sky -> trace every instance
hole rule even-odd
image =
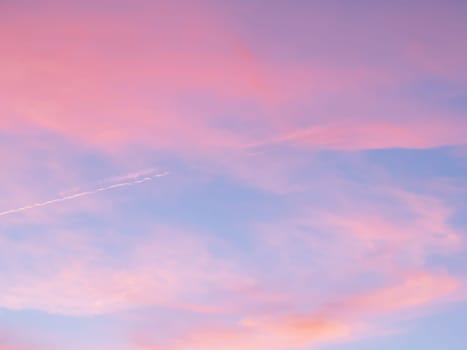
[[[279,350],[466,349],[467,312],[467,2],[460,0],[289,0],[98,0],[0,0],[0,350]]]

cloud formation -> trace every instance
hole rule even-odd
[[[214,1],[32,1],[0,1],[0,309],[0,322],[13,331],[0,346],[23,349],[29,337],[48,348],[119,350],[289,349],[338,344],[342,348],[355,340],[389,333],[399,329],[401,314],[415,326],[424,327],[417,319],[465,296],[465,195],[467,169],[465,161],[467,59],[465,5],[460,1],[340,1],[286,2],[255,0]],[[146,164],[158,164],[172,173],[154,187],[147,183],[165,175]]]

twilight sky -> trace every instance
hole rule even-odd
[[[460,0],[195,0],[0,0],[0,350],[409,350],[466,349],[467,312],[467,2]]]

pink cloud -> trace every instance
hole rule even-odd
[[[450,296],[457,290],[460,285],[459,280],[449,275],[436,275],[425,272],[418,272],[409,275],[399,284],[375,291],[356,297],[351,303],[350,307],[356,309],[358,314],[361,309],[365,309],[367,313],[388,312],[393,312],[422,306],[431,302],[444,299]]]
[[[268,303],[270,310],[275,310],[274,305],[283,305],[278,310],[310,309],[338,321],[349,320],[364,323],[368,317],[383,318],[397,310],[409,311],[420,308],[424,309],[433,302],[447,302],[461,299],[465,289],[463,279],[458,275],[450,275],[434,262],[433,257],[445,259],[464,249],[463,234],[451,224],[453,212],[449,205],[436,197],[389,189],[377,189],[369,199],[367,190],[362,188],[351,189],[335,184],[333,189],[328,186],[327,196],[331,197],[334,191],[336,197],[326,199],[318,190],[313,193],[317,198],[321,198],[319,207],[302,205],[295,215],[257,226],[257,239],[264,244],[265,256],[275,256],[260,272],[268,284],[267,290],[280,290],[282,298]],[[333,205],[330,209],[326,210],[326,204],[330,199]],[[351,198],[358,198],[358,202],[346,202]],[[380,300],[387,300],[377,306]]]
[[[360,149],[398,147],[423,148],[464,143],[465,125],[460,125],[440,115],[415,117],[412,109],[405,105],[398,113],[400,117],[385,116],[380,104],[389,105],[392,101],[378,100],[379,109],[363,117],[357,104],[350,110],[341,109],[333,116],[327,112],[329,99],[358,100],[362,104],[371,104],[375,97],[373,90],[375,86],[395,86],[404,76],[394,78],[381,67],[357,68],[338,62],[326,65],[313,59],[288,66],[254,46],[255,40],[248,40],[222,10],[206,6],[179,8],[165,4],[146,5],[157,19],[137,11],[124,17],[118,12],[87,16],[85,26],[82,13],[61,7],[45,11],[12,11],[8,17],[2,19],[2,57],[1,61],[2,81],[0,93],[3,99],[1,127],[13,130],[28,125],[46,129],[62,135],[71,140],[105,148],[109,150],[135,144],[178,152],[187,155],[221,157],[214,149],[238,150],[246,146],[274,142],[289,142],[313,149]],[[232,113],[245,124],[244,130],[234,130],[217,126],[220,114]],[[312,126],[303,126],[302,117],[290,110],[290,102],[301,104],[306,102],[314,107],[306,118]],[[236,107],[249,101],[257,109],[244,113]],[[247,130],[255,124],[261,125],[262,132],[252,133]],[[193,102],[205,98],[207,106],[191,106]]]
[[[329,149],[334,150],[354,150],[400,148],[409,148],[420,149],[453,145],[462,145],[466,142],[463,136],[467,126],[465,123],[454,123],[450,121],[443,121],[429,120],[422,123],[418,121],[394,122],[340,122],[332,121],[313,127],[293,130],[271,139],[254,143],[248,146],[255,148],[282,145],[290,145],[312,149],[323,150]]]
[[[99,237],[87,232],[64,232],[42,235],[38,233],[35,237],[13,239],[2,235],[2,260],[16,268],[5,272],[2,279],[2,292],[0,303],[2,307],[16,310],[33,309],[54,313],[73,315],[88,315],[108,313],[145,306],[162,306],[184,309],[216,308],[208,300],[215,302],[214,298],[209,296],[212,290],[224,291],[228,296],[228,290],[246,279],[228,262],[210,255],[203,240],[186,232],[182,234],[171,229],[160,227],[154,229],[154,233],[135,240],[101,232]],[[100,248],[101,240],[112,240],[115,251],[110,248],[106,249]],[[212,266],[217,266],[217,270],[212,270]]]
[[[0,148],[2,193],[0,213],[32,203],[41,203],[61,192],[84,183],[77,172],[65,166],[72,150],[88,151],[118,165],[146,163],[151,156],[168,155],[208,177],[222,175],[277,196],[288,209],[245,233],[255,246],[250,255],[233,248],[223,256],[213,248],[212,236],[160,225],[143,232],[116,233],[63,229],[66,206],[55,209],[52,215],[30,211],[19,217],[10,217],[1,224],[38,223],[51,226],[46,232],[0,235],[0,260],[6,267],[0,282],[0,307],[15,310],[35,309],[43,312],[77,316],[101,315],[154,307],[193,313],[199,317],[183,330],[169,331],[160,343],[145,335],[134,345],[139,349],[175,350],[212,348],[266,350],[308,346],[349,340],[373,334],[372,322],[406,311],[421,310],[453,298],[462,288],[462,280],[433,265],[432,256],[445,257],[464,248],[463,236],[451,223],[454,210],[439,198],[391,188],[356,188],[320,167],[316,150],[351,151],[393,148],[428,148],[466,144],[467,124],[443,107],[431,109],[407,96],[393,96],[396,89],[430,77],[464,83],[464,46],[458,45],[467,28],[448,22],[453,9],[439,15],[443,29],[462,33],[445,41],[446,35],[436,33],[428,11],[415,23],[408,21],[415,8],[400,16],[385,6],[362,27],[346,21],[346,12],[311,11],[308,18],[283,24],[288,42],[262,40],[256,30],[264,18],[257,18],[255,33],[242,30],[249,25],[221,6],[205,5],[180,7],[168,3],[141,2],[130,13],[116,7],[88,12],[51,2],[47,10],[13,8],[0,17],[0,134],[20,139],[19,143]],[[109,198],[74,202],[74,213],[91,212],[110,218],[121,213]],[[304,167],[314,166],[318,178],[305,174]],[[342,33],[348,33],[346,44],[342,47]],[[42,151],[45,157],[35,157],[34,151]],[[92,165],[82,163],[78,170]]]
[[[301,348],[327,343],[345,342],[392,331],[382,327],[380,320],[397,319],[403,315],[413,317],[443,303],[456,301],[464,293],[463,279],[430,265],[430,257],[434,255],[448,256],[462,245],[461,234],[449,224],[452,212],[447,204],[435,197],[385,188],[376,190],[382,201],[364,202],[365,195],[361,194],[359,204],[338,203],[331,214],[320,208],[313,208],[295,217],[259,226],[259,239],[269,245],[257,248],[267,251],[271,259],[263,266],[249,266],[249,273],[256,278],[251,280],[251,288],[239,288],[234,308],[223,311],[232,318],[195,323],[183,331],[171,333],[168,339],[156,341],[144,333],[135,340],[135,349],[168,350],[200,349],[222,347],[228,349],[281,349],[294,347]],[[335,191],[342,194],[342,188]]]
[[[394,313],[404,310],[427,306],[444,298],[452,293],[458,286],[458,281],[452,277],[435,275],[425,272],[421,272],[407,277],[398,283],[355,296],[347,296],[340,300],[333,301],[315,312],[305,312],[297,314],[268,315],[245,317],[234,324],[219,326],[196,326],[188,332],[174,336],[176,340],[172,342],[152,343],[143,337],[136,340],[135,349],[160,350],[169,350],[200,349],[219,347],[227,349],[254,349],[259,350],[266,349],[302,348],[325,343],[336,343],[366,336],[374,327],[373,322],[369,318],[377,318],[386,313]]]
[[[0,327],[0,350],[31,350],[48,349],[38,343],[31,342],[25,334],[20,335],[16,332],[14,332],[9,329],[5,329],[4,327]]]
[[[303,320],[291,317],[281,320],[269,320],[265,321],[244,319],[238,325],[228,326],[197,327],[187,333],[177,336],[177,340],[170,344],[146,343],[144,337],[136,342],[135,349],[156,350],[165,350],[204,349],[212,347],[221,347],[227,350],[240,349],[282,349],[286,347],[302,347],[308,345],[314,345],[326,341],[343,340],[349,336],[350,329],[348,325],[317,320]]]
[[[4,273],[0,306],[14,310],[33,309],[68,315],[91,315],[112,313],[150,306],[232,317],[238,321],[214,329],[203,321],[195,322],[179,335],[170,333],[161,345],[154,345],[149,336],[141,341],[147,349],[200,349],[226,342],[234,348],[277,349],[348,340],[373,333],[368,319],[379,319],[400,310],[424,309],[435,303],[451,300],[461,287],[458,279],[445,273],[431,272],[425,267],[430,254],[448,254],[460,244],[458,232],[448,224],[452,210],[437,198],[389,189],[383,189],[379,194],[393,199],[381,203],[398,203],[397,209],[384,205],[368,208],[363,200],[350,208],[342,205],[330,215],[322,210],[312,215],[311,211],[287,221],[272,223],[261,228],[269,245],[257,248],[267,250],[274,258],[264,266],[257,264],[253,266],[233,256],[222,258],[213,255],[209,249],[210,242],[198,234],[156,226],[151,233],[132,238],[117,234],[76,231],[41,234],[24,239],[2,236],[2,260],[17,267]],[[377,272],[382,280],[358,286],[351,282],[372,271]],[[287,257],[298,257],[303,249],[308,251],[306,261],[294,260]],[[318,289],[303,282],[319,279]],[[321,235],[309,235],[315,230],[328,233],[323,241]],[[339,293],[331,292],[337,280],[340,284]],[[333,275],[327,277],[319,272],[333,270]],[[382,241],[386,249],[383,255],[378,247]],[[104,249],[103,242],[112,242],[112,246]],[[326,250],[326,256],[315,253]],[[174,338],[183,340],[172,344]]]

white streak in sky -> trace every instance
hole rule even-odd
[[[118,176],[102,179],[96,182],[92,182],[95,187],[104,187],[108,184],[119,182],[126,182],[130,181],[135,180],[144,176],[149,176],[157,170],[154,168],[147,169],[124,175]],[[65,192],[59,192],[60,197],[67,196],[72,194],[79,193],[84,191],[83,187],[76,187]]]
[[[48,206],[54,204],[79,198],[119,188],[135,186],[135,185],[144,183],[155,179],[159,177],[167,176],[170,173],[166,172],[163,172],[130,181],[122,182],[98,188],[93,190],[81,192],[69,195],[64,196],[46,201],[42,202],[35,203],[18,208],[13,209],[0,212],[0,217],[29,210],[40,207]],[[136,178],[135,174],[131,174],[126,178]]]

